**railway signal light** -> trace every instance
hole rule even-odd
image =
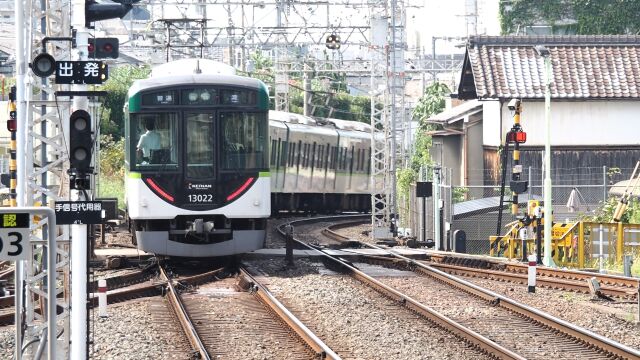
[[[55,71],[56,60],[53,56],[47,53],[39,53],[32,61],[30,65],[33,72],[36,76],[44,78],[52,75]]]
[[[133,8],[132,4],[137,2],[140,0],[134,1],[124,1],[124,0],[113,2],[98,3],[94,0],[87,0],[85,3],[85,26],[89,28],[92,22],[117,18],[122,18]]]
[[[526,132],[520,131],[511,131],[507,133],[507,141],[511,142],[512,143],[525,143],[527,139],[527,135]]]
[[[340,40],[340,36],[336,34],[332,34],[327,37],[326,42],[326,47],[333,50],[336,50],[340,49],[341,45]]]
[[[89,38],[88,41],[89,46],[88,49],[89,57],[96,59],[112,58],[114,59],[118,58],[119,54],[119,40],[116,38]]]
[[[91,161],[93,144],[91,122],[91,118],[88,112],[84,110],[75,110],[70,117],[70,131],[69,136],[70,150],[69,148],[70,169],[74,169],[77,174],[87,174],[92,172]]]

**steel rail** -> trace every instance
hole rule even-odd
[[[586,280],[595,277],[602,284],[600,290],[604,295],[625,298],[633,298],[637,296],[640,285],[640,279],[602,274],[597,274],[581,271],[550,268],[538,265],[536,281],[538,285],[553,288],[559,288],[586,293],[591,292]],[[502,268],[505,270],[495,270],[448,264],[443,261],[446,256],[451,259],[452,255],[436,254],[441,262],[430,265],[448,272],[453,272],[493,277],[521,283],[527,283],[527,271],[528,265],[516,263],[493,262],[489,259],[479,259],[463,257],[462,259],[476,260],[491,264],[498,268]],[[340,227],[332,226],[322,231],[323,235],[340,242],[349,243],[356,242],[349,238],[332,230]],[[374,245],[358,242],[362,246],[380,249]]]
[[[387,249],[371,244],[363,244],[375,249],[387,251],[395,257],[415,266],[414,269],[426,275],[431,276],[443,282],[454,286],[464,291],[491,302],[497,303],[502,307],[538,322],[553,329],[595,346],[604,351],[626,359],[640,359],[640,352],[627,346],[560,319],[552,316],[532,307],[530,307],[461,279],[448,274],[431,266],[422,263],[399,254],[393,250]],[[338,238],[348,238],[332,231],[328,231],[329,235]],[[570,273],[583,276],[594,275],[585,272],[571,271]],[[547,268],[548,272],[543,272],[543,274],[557,274],[557,272]],[[621,277],[611,276],[605,276],[609,279],[618,279]]]
[[[438,263],[428,265],[454,275],[462,275],[502,280],[524,284],[528,283],[528,275],[524,273],[476,268]],[[549,288],[560,288],[585,293],[590,293],[590,287],[585,281],[581,281],[550,276],[543,273],[536,276],[536,285]],[[609,296],[624,297],[632,297],[638,294],[634,290],[627,288],[602,285],[599,290],[604,294]]]
[[[200,359],[210,360],[211,358],[200,338],[195,327],[190,319],[187,311],[180,297],[164,269],[160,266],[160,273],[166,282],[167,288],[167,296],[172,308],[180,323],[184,333],[187,337],[192,347],[197,353]]]
[[[381,250],[385,250],[409,264],[415,266],[414,270],[416,270],[424,274],[456,287],[461,290],[477,296],[520,315],[533,320],[548,327],[596,347],[603,351],[625,359],[640,359],[640,351],[633,349],[629,347],[558,318],[554,317],[535,308],[527,306],[516,301],[486,289],[480,287],[465,280],[455,277],[433,267],[421,263],[401,255],[392,250],[388,250],[373,246]]]
[[[272,295],[268,289],[254,278],[246,269],[241,267],[240,271],[242,275],[249,284],[253,285],[251,289],[261,302],[267,306],[295,333],[313,350],[318,358],[325,359],[325,358],[339,360],[341,358],[298,319],[276,298]]]
[[[637,289],[640,287],[640,279],[616,275],[595,273],[586,271],[576,270],[551,268],[544,266],[537,266],[537,273],[545,276],[578,280],[587,280],[595,277],[601,284],[606,284]],[[433,259],[441,263],[446,263],[450,260],[461,259],[461,260],[468,259],[472,261],[482,261],[493,266],[509,271],[519,273],[527,273],[527,264],[498,261],[494,261],[490,259],[476,258],[461,256],[455,257],[449,254],[430,252],[428,255]]]
[[[162,293],[162,287],[166,285],[166,281],[158,281],[148,284],[140,284],[107,291],[107,297],[110,304],[126,301],[132,299],[161,295]],[[6,310],[3,309],[13,307],[15,298],[12,294],[12,296],[0,298],[0,325],[10,325],[14,323],[14,309]],[[217,269],[200,274],[181,278],[180,282],[190,285],[195,285],[209,281],[225,269]],[[89,305],[93,307],[97,306],[98,301],[97,296],[91,296],[89,300]]]
[[[385,296],[396,301],[440,327],[479,349],[500,359],[514,359],[523,360],[524,358],[487,338],[422,304],[410,297],[386,285],[339,259],[298,239],[293,239],[303,246],[319,253],[332,261],[348,272],[350,275]],[[283,224],[277,230],[282,234],[284,234]]]
[[[134,284],[139,283],[148,279],[155,274],[156,270],[156,264],[149,264],[143,268],[126,274],[113,276],[105,278],[107,287],[109,289],[115,289]],[[91,292],[96,292],[98,287],[98,280],[95,280],[89,283],[89,288]]]

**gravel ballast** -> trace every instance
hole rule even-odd
[[[91,354],[91,359],[113,360],[118,359],[188,359],[188,349],[171,333],[166,331],[166,324],[161,324],[155,321],[151,313],[151,306],[163,306],[157,303],[165,300],[158,298],[144,299],[108,306],[108,318],[95,317],[95,345]],[[167,306],[165,311],[170,311]]]
[[[483,359],[488,357],[471,348],[461,340],[441,329],[437,328],[424,319],[367,287],[362,283],[347,276],[332,274],[321,269],[319,265],[300,259],[294,269],[282,269],[282,261],[275,260],[253,261],[253,266],[270,275],[262,278],[274,295],[330,347],[340,355],[351,359]]]
[[[468,281],[527,305],[535,307],[554,316],[636,349],[640,349],[640,326],[634,323],[637,318],[637,304],[629,303],[618,303],[592,299],[591,295],[559,290],[536,287],[535,293],[528,293],[526,285],[507,283],[493,280],[463,277]]]

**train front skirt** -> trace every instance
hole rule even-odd
[[[266,235],[265,230],[234,230],[232,234],[232,239],[221,242],[205,244],[190,244],[169,240],[169,231],[135,231],[138,248],[146,252],[154,253],[158,255],[164,255],[182,257],[206,257],[225,256],[244,253],[256,250],[263,247]]]

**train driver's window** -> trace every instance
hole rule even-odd
[[[164,169],[174,170],[177,165],[177,148],[171,145],[176,143],[177,135],[176,113],[143,113],[139,114],[131,114],[132,133],[136,136],[131,136],[130,148],[135,150],[131,151],[132,163],[142,170],[146,168],[152,168],[156,169],[160,166]]]

